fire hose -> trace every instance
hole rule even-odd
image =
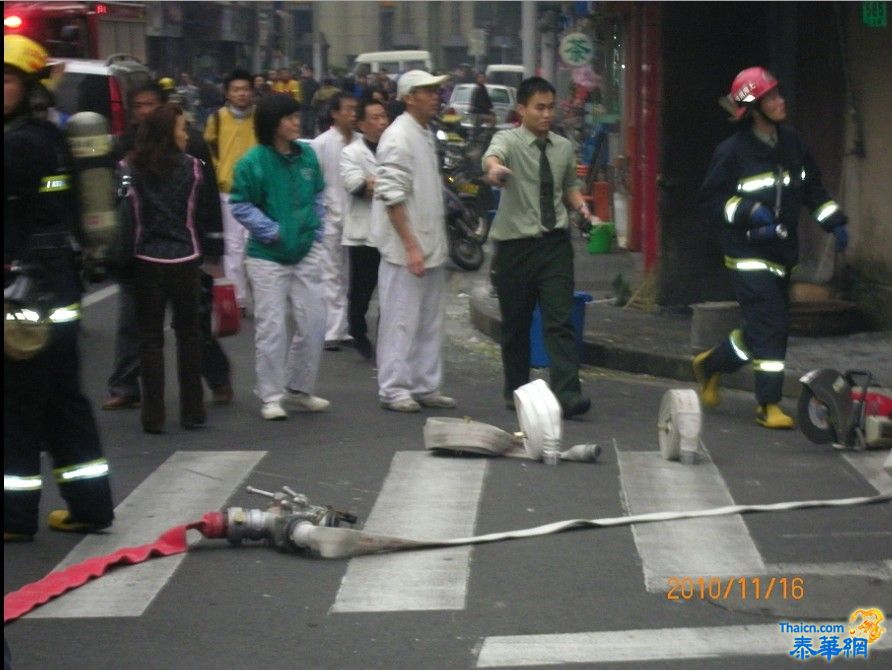
[[[874,496],[839,499],[784,502],[771,504],[735,505],[695,511],[650,513],[630,516],[594,519],[572,519],[519,530],[447,540],[413,539],[379,535],[338,526],[342,522],[354,524],[357,517],[330,508],[311,505],[304,496],[283,486],[283,491],[275,494],[249,487],[249,491],[273,498],[273,502],[266,510],[231,507],[221,511],[207,513],[199,521],[171,528],[152,543],[136,547],[123,548],[106,556],[92,558],[49,575],[4,596],[4,624],[12,622],[37,607],[104,574],[115,566],[137,564],[154,557],[175,555],[187,551],[186,531],[194,528],[210,539],[226,539],[236,546],[247,540],[265,541],[284,551],[306,552],[325,558],[347,558],[370,554],[480,544],[555,534],[574,529],[625,526],[635,524],[748,513],[767,512],[814,508],[856,506],[892,501],[892,490]]]

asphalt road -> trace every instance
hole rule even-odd
[[[114,576],[121,588],[114,603],[103,602],[102,579],[93,584],[89,599],[74,592],[5,628],[5,636],[19,669],[208,668],[472,668],[476,667],[709,668],[777,668],[826,662],[821,656],[802,661],[790,657],[796,635],[779,630],[779,622],[846,623],[852,610],[877,607],[892,613],[892,510],[885,504],[589,530],[461,549],[346,560],[329,560],[282,553],[261,545],[232,548],[222,541],[200,540],[185,557],[154,560],[157,569],[122,568]],[[445,392],[458,398],[460,409],[401,416],[378,408],[374,367],[349,349],[325,354],[318,394],[333,401],[329,413],[292,415],[287,422],[263,422],[253,394],[253,348],[250,321],[241,334],[223,342],[235,368],[236,402],[229,407],[211,408],[207,430],[183,433],[174,420],[165,436],[143,435],[136,411],[98,412],[120,520],[100,542],[115,541],[192,520],[198,512],[230,505],[264,507],[264,499],[245,493],[244,483],[271,491],[287,484],[316,502],[350,510],[380,529],[401,522],[418,538],[437,534],[437,524],[480,534],[535,526],[562,519],[613,517],[641,511],[692,508],[706,501],[745,504],[872,495],[892,481],[881,473],[882,452],[847,456],[809,444],[798,432],[769,433],[754,425],[749,394],[729,392],[722,407],[705,415],[701,436],[710,460],[690,467],[659,458],[656,423],[661,396],[682,383],[586,368],[582,376],[595,408],[585,419],[564,422],[564,445],[595,441],[605,449],[600,463],[548,466],[524,460],[438,457],[423,452],[422,427],[427,415],[465,416],[514,431],[518,420],[501,403],[498,347],[469,326],[466,298],[483,273],[450,274]],[[75,552],[90,552],[93,540],[41,530],[34,543],[5,546],[4,593],[42,577]],[[85,387],[98,409],[111,363],[116,303],[113,295],[86,308],[83,347]],[[892,632],[887,632],[858,663],[892,668]],[[61,504],[52,483],[44,489],[42,515]],[[175,408],[173,360],[168,358],[169,404]],[[723,592],[711,599],[707,589],[714,574]],[[829,657],[840,666],[856,662],[841,655]],[[698,593],[697,577],[705,577],[705,596]],[[765,585],[773,575],[776,588],[768,595]]]

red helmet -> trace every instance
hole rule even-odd
[[[749,105],[759,100],[778,86],[778,82],[772,74],[762,67],[752,67],[743,70],[734,78],[729,95],[730,100],[737,106],[735,117],[740,118],[745,114]]]

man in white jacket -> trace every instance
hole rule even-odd
[[[401,412],[418,412],[422,407],[455,408],[455,400],[439,392],[442,379],[442,346],[445,313],[444,302],[445,263],[448,247],[445,227],[442,185],[434,137],[427,123],[439,112],[439,87],[447,77],[435,76],[420,70],[412,70],[400,76],[397,92],[407,109],[383,132],[377,153],[378,162],[373,209],[372,241],[382,255],[379,274],[380,321],[377,348],[379,399],[385,409]]]
[[[365,359],[371,359],[373,354],[372,346],[367,335],[366,313],[373,293],[377,285],[380,254],[370,241],[372,213],[372,203],[375,191],[376,150],[381,137],[388,124],[388,117],[383,103],[373,99],[360,101],[357,108],[357,123],[362,135],[345,148],[341,155],[340,172],[344,187],[348,194],[342,239],[342,244],[347,248],[349,260],[348,315],[348,329],[356,349]]]
[[[359,136],[353,130],[357,102],[352,95],[341,92],[334,95],[329,101],[332,126],[309,143],[319,159],[326,185],[324,192],[324,230],[321,275],[327,311],[325,349],[331,351],[339,350],[341,343],[347,339],[347,266],[345,260],[346,254],[341,242],[347,195],[342,183],[340,172],[340,159],[342,150]]]

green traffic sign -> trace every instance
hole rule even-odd
[[[862,19],[864,24],[869,27],[882,28],[887,27],[887,4],[884,0],[876,1],[868,1],[866,0],[862,2]]]

